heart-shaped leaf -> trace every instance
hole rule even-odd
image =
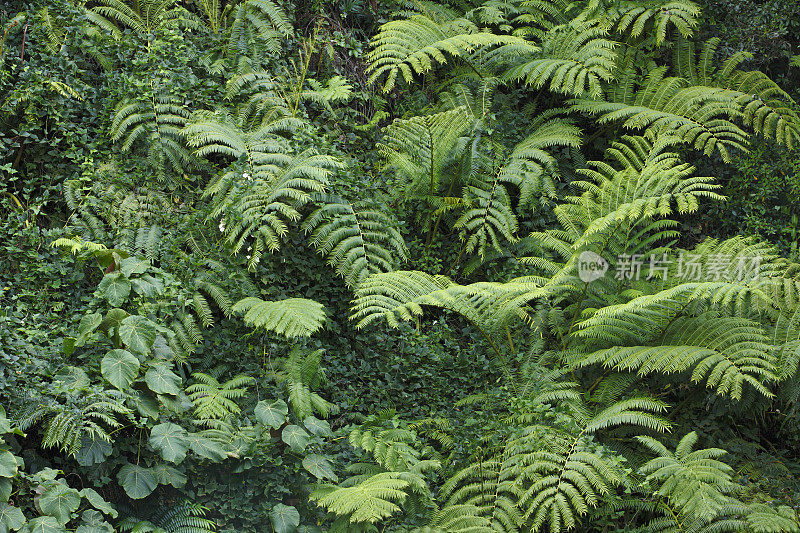
[[[85,434],[82,439],[80,448],[75,457],[79,464],[86,467],[101,463],[111,454],[112,450],[111,444],[97,437]]]
[[[25,533],[66,533],[67,531],[63,525],[59,524],[55,518],[51,516],[42,516],[33,519],[27,523],[27,528],[25,529]]]
[[[302,464],[305,469],[319,480],[326,479],[337,481],[338,479],[333,470],[333,466],[329,459],[321,455],[315,454],[309,454],[303,459]]]
[[[145,375],[145,381],[150,389],[154,392],[159,394],[178,395],[180,391],[179,386],[181,378],[172,372],[166,364],[158,364],[150,368]]]
[[[182,472],[171,466],[160,462],[159,464],[152,468],[156,476],[159,484],[164,485],[170,485],[176,488],[180,488],[184,486],[187,480],[186,476]]]
[[[38,501],[39,508],[44,515],[53,516],[61,525],[65,525],[71,518],[71,514],[77,510],[80,504],[81,498],[77,490],[69,487],[60,483],[52,483],[44,492],[43,492]]]
[[[96,509],[105,514],[107,514],[114,518],[118,517],[118,512],[113,508],[111,504],[104,499],[93,489],[89,488],[85,488],[78,493],[84,498]]]
[[[327,421],[318,419],[310,416],[305,418],[303,422],[307,430],[313,434],[317,436],[324,437],[333,435],[330,426],[330,425]]]
[[[272,403],[268,403],[265,401],[259,401],[255,408],[255,415],[258,421],[265,426],[269,426],[276,429],[282,426],[286,419],[286,415],[288,414],[288,407],[285,401],[279,399]]]
[[[18,507],[12,506],[4,502],[0,504],[0,531],[6,532],[19,530],[24,524],[26,520],[24,515]]]
[[[184,459],[189,446],[189,442],[186,430],[180,426],[167,422],[154,426],[151,431],[149,442],[160,454],[166,460],[175,463],[179,463]]]
[[[134,355],[126,350],[116,349],[108,352],[101,361],[101,373],[105,379],[119,390],[124,390],[129,388],[136,378],[140,367],[140,362]]]
[[[149,320],[139,315],[131,315],[122,320],[119,327],[119,337],[129,350],[144,355],[148,354],[155,340],[157,333],[157,329],[155,324]]]
[[[131,291],[131,282],[120,272],[114,272],[105,275],[98,286],[98,291],[108,300],[109,304],[115,307],[119,307],[128,297]]]
[[[117,480],[131,499],[141,499],[151,494],[158,484],[157,478],[151,469],[145,468],[138,465],[127,464],[120,469],[117,475]]]
[[[8,478],[12,478],[17,474],[19,466],[20,466],[17,458],[9,450],[0,450],[0,477]]]
[[[282,504],[277,504],[272,509],[270,513],[270,518],[273,528],[276,533],[293,533],[299,524],[300,520],[300,515],[296,508]]]
[[[214,461],[219,461],[227,457],[226,451],[221,443],[206,437],[198,433],[190,433],[187,437],[192,451],[200,457]]]
[[[135,274],[141,274],[145,272],[149,266],[150,262],[146,259],[133,256],[120,260],[120,269],[125,276],[128,277]]]
[[[310,436],[302,427],[295,425],[287,425],[282,432],[282,440],[295,451],[302,452],[308,444],[310,440]]]

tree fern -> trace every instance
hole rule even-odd
[[[621,121],[626,129],[647,129],[656,136],[674,135],[708,155],[717,152],[726,162],[730,161],[730,149],[746,150],[747,134],[735,123],[742,115],[741,107],[730,91],[716,87],[694,86],[686,79],[678,77],[665,77],[666,67],[657,67],[649,72],[643,85],[636,94],[618,95],[620,100],[606,101],[582,99],[574,101],[573,110],[599,115],[599,124]]]
[[[111,137],[114,142],[121,142],[120,148],[124,151],[129,152],[143,146],[147,155],[147,159],[152,169],[156,170],[161,180],[174,185],[182,182],[181,176],[186,168],[195,164],[194,159],[185,147],[184,137],[181,130],[186,124],[189,114],[181,101],[172,95],[157,91],[152,96],[139,101],[125,101],[118,106],[110,128]]]
[[[406,249],[404,241],[396,227],[396,223],[384,212],[365,203],[354,205],[340,198],[330,197],[320,201],[323,205],[306,218],[302,227],[306,232],[311,234],[311,242],[345,280],[348,286],[355,287],[366,277],[373,273],[393,270],[395,265],[406,259]]]
[[[800,144],[800,119],[793,99],[766,75],[758,71],[745,71],[738,69],[741,64],[751,58],[752,54],[740,52],[734,54],[717,67],[719,61],[717,57],[720,39],[715,38],[705,42],[699,52],[695,53],[695,43],[686,39],[679,39],[675,46],[674,65],[677,74],[687,79],[695,85],[726,89],[740,108],[743,123],[762,135],[773,138],[779,143],[791,149]]]
[[[200,505],[187,501],[158,508],[149,519],[144,521],[129,517],[121,521],[120,526],[121,531],[129,531],[137,533],[159,532],[172,533],[213,533],[216,529],[216,524],[212,520],[205,518],[206,509]]]
[[[240,413],[241,409],[234,400],[245,395],[247,387],[254,381],[251,377],[242,375],[234,377],[223,384],[210,375],[202,373],[194,373],[193,377],[199,382],[187,387],[186,391],[195,408],[195,417],[199,419],[226,419]]]
[[[579,17],[584,18],[597,18],[603,20],[605,24],[612,28],[615,33],[628,38],[639,39],[652,35],[656,45],[661,46],[668,42],[668,32],[672,26],[682,37],[688,37],[692,35],[698,26],[698,21],[701,11],[698,5],[688,0],[677,0],[635,1],[623,3],[613,3],[602,0],[592,0],[587,3],[587,7]]]
[[[386,75],[383,85],[384,92],[389,92],[394,88],[399,74],[407,83],[411,83],[415,74],[423,74],[430,71],[438,64],[445,64],[450,56],[463,58],[474,51],[512,43],[522,45],[522,41],[514,37],[497,35],[486,32],[480,32],[477,26],[465,19],[458,19],[439,23],[423,15],[415,15],[408,19],[392,21],[382,25],[380,30],[371,43],[372,49],[366,57],[370,64],[367,71],[370,75],[370,83]]]
[[[538,89],[547,86],[553,92],[580,97],[600,98],[603,93],[602,82],[611,81],[615,58],[615,43],[603,38],[605,31],[595,24],[581,24],[554,28],[544,36],[540,52],[533,53],[531,58],[527,57],[504,73],[503,78],[510,81],[524,80],[526,84]]]
[[[289,337],[308,337],[323,327],[326,319],[325,307],[316,301],[300,298],[292,298],[276,301],[265,301],[255,297],[247,297],[237,302],[231,310],[235,313],[242,313],[244,322],[250,326],[272,332]]]
[[[98,0],[97,5],[93,7],[92,11],[106,18],[130,28],[142,37],[148,38],[152,34],[159,32],[171,27],[197,27],[197,21],[195,17],[183,8],[175,6],[177,0],[141,0],[129,3],[124,0]]]
[[[319,387],[324,378],[324,373],[321,367],[322,350],[314,350],[308,351],[295,347],[290,352],[282,364],[281,371],[276,373],[276,377],[279,382],[284,383],[288,390],[289,401],[296,416],[301,420],[316,414],[326,418],[335,410],[335,406],[327,401],[313,390]]]

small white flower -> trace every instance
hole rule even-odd
[[[224,221],[221,221],[219,225],[219,231],[224,233],[225,227]]]
[[[260,257],[256,257],[254,260],[254,263],[259,263],[260,259]]]
[[[247,180],[250,181],[252,181],[252,179],[249,173],[245,172],[244,172],[242,176]]]
[[[251,257],[252,256],[248,254],[246,257],[249,261]]]
[[[247,251],[249,252],[252,251],[252,247],[248,247]]]

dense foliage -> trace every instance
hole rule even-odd
[[[10,0],[0,9],[0,533],[297,531],[518,532],[525,531],[800,532],[800,157],[800,8],[791,0],[464,0],[320,1],[228,0]]]

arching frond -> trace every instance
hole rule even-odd
[[[308,337],[323,327],[326,318],[325,307],[316,301],[302,298],[292,298],[276,301],[265,301],[255,297],[247,297],[236,303],[231,310],[236,313],[244,313],[243,318],[246,324],[289,337]]]

